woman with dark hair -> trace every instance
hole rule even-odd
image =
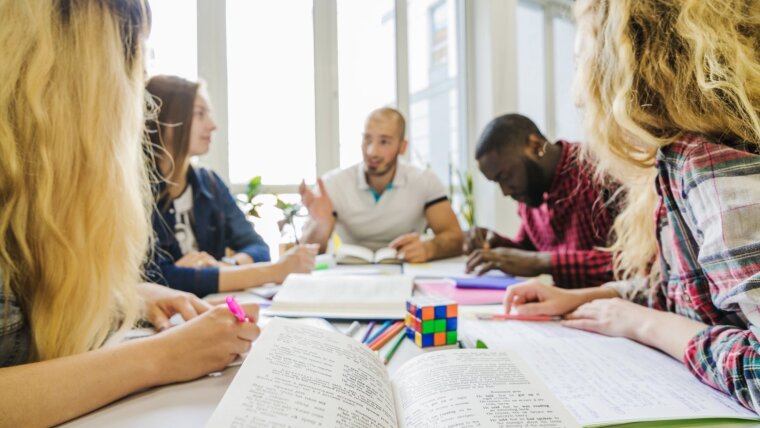
[[[155,76],[148,81],[147,88],[159,107],[158,120],[149,120],[147,125],[153,144],[158,175],[164,179],[155,189],[156,207],[153,218],[153,227],[157,237],[153,263],[148,269],[148,275],[151,280],[185,291],[191,292],[201,297],[211,293],[230,291],[261,285],[268,282],[282,282],[290,272],[310,272],[314,265],[316,246],[298,246],[285,253],[277,263],[262,263],[270,260],[268,247],[238,207],[228,188],[219,176],[207,169],[193,167],[190,163],[191,157],[207,153],[216,127],[211,115],[208,99],[202,85],[174,76]],[[227,248],[235,252],[233,256],[225,257]]]

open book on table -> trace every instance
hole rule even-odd
[[[398,258],[396,249],[386,247],[373,251],[370,249],[362,246],[349,244],[342,244],[335,252],[335,259],[337,264],[401,264],[402,260]]]
[[[270,307],[263,310],[262,314],[270,316],[308,316],[335,319],[403,319],[406,311],[405,300],[412,295],[413,286],[411,277],[401,275],[328,275],[290,274],[284,282],[282,288],[273,299]]]
[[[391,376],[375,353],[357,341],[337,333],[297,324],[290,320],[274,319],[266,326],[208,422],[206,427],[315,426],[410,427],[478,426],[483,427],[510,426],[560,428],[579,426],[562,404],[554,397],[520,358],[509,352],[474,350],[450,350],[426,353],[409,360]]]

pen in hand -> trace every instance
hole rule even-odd
[[[491,240],[493,237],[493,231],[489,229],[485,233],[485,238],[482,242],[482,249],[487,251],[491,249]]]
[[[225,300],[230,311],[240,322],[255,322],[246,316],[244,311],[233,296],[227,296]]]

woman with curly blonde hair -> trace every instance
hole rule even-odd
[[[138,285],[151,240],[151,198],[142,140],[145,107],[142,42],[148,31],[149,12],[143,0],[0,0],[0,49],[3,53],[0,69],[0,247],[0,426],[33,426],[57,424],[133,392],[154,385],[192,379],[222,368],[237,355],[246,351],[259,331],[254,323],[238,323],[225,307],[214,308],[192,296],[149,284]],[[145,339],[112,345],[142,314],[159,329],[167,328],[167,317],[179,312],[188,322]],[[255,316],[256,307],[247,308]]]
[[[683,361],[699,380],[732,396],[746,407],[760,412],[760,341],[757,335],[760,317],[760,0],[583,0],[576,3],[578,71],[575,84],[577,101],[585,109],[585,124],[591,143],[587,154],[598,162],[599,173],[608,173],[628,186],[628,204],[616,221],[616,262],[623,279],[594,289],[567,290],[531,283],[513,288],[505,296],[506,309],[525,314],[567,314],[565,325],[615,336],[624,336],[659,349]]]

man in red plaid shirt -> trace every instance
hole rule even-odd
[[[495,119],[488,124],[477,145],[476,156],[480,171],[491,181],[498,183],[504,195],[518,201],[518,212],[522,222],[515,238],[511,239],[499,235],[487,229],[477,227],[470,230],[465,245],[465,252],[469,254],[466,271],[482,274],[492,269],[498,269],[510,275],[523,276],[551,274],[556,285],[565,288],[576,288],[600,285],[613,279],[611,253],[601,249],[610,243],[610,232],[619,207],[613,202],[616,186],[604,187],[595,180],[593,167],[579,158],[579,145],[560,140],[555,143],[549,142],[529,118],[516,114],[508,114]]]

